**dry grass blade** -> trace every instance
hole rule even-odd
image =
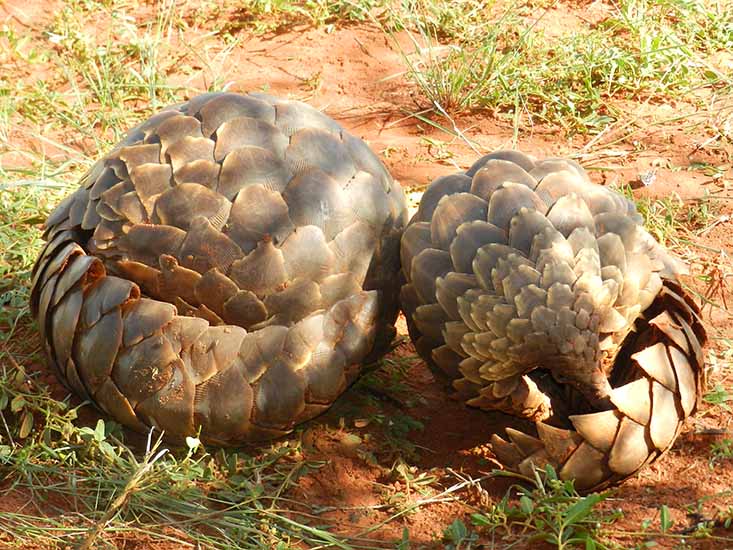
[[[122,509],[136,491],[140,490],[140,486],[146,475],[148,475],[157,462],[167,454],[168,449],[158,449],[162,441],[159,437],[151,447],[152,433],[152,429],[148,436],[147,447],[142,461],[134,472],[127,481],[119,494],[108,506],[102,517],[98,520],[79,546],[80,550],[89,550],[95,546],[100,535],[107,527],[116,515],[120,513]],[[134,460],[135,456],[130,456]]]

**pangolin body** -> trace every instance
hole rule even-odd
[[[136,128],[82,178],[80,188],[57,207],[46,221],[47,243],[34,269],[32,301],[48,356],[70,389],[129,427],[144,431],[153,426],[176,438],[201,433],[203,440],[225,444],[276,437],[326,409],[357,375],[362,363],[383,353],[392,338],[398,309],[399,240],[407,215],[403,192],[366,145],[325,115],[304,104],[259,94],[209,93],[163,111]]]
[[[330,119],[307,105],[260,94],[214,93],[164,110],[133,130],[83,177],[79,188],[53,211],[45,225],[47,242],[35,266],[31,301],[46,352],[62,380],[77,394],[127,426],[144,432],[155,426],[174,439],[194,434],[219,445],[277,437],[328,408],[358,374],[360,366],[384,353],[393,336],[399,297],[416,349],[436,373],[448,378],[467,404],[535,421],[537,435],[508,429],[508,441],[488,433],[498,459],[523,474],[549,463],[584,492],[619,482],[657,458],[672,445],[685,418],[693,412],[702,387],[704,331],[697,307],[676,280],[682,265],[645,231],[632,202],[611,190],[592,184],[578,163],[561,159],[535,160],[517,151],[502,151],[482,157],[466,172],[438,178],[423,195],[418,211],[408,225],[404,194],[369,148]]]
[[[592,183],[577,162],[560,159],[534,160],[518,151],[502,151],[482,157],[468,171],[436,179],[424,193],[418,210],[405,231],[401,244],[402,268],[406,282],[401,291],[401,303],[417,351],[440,376],[447,376],[467,404],[489,410],[497,410],[536,422],[537,436],[509,429],[507,442],[496,434],[491,437],[496,455],[507,467],[529,474],[532,468],[552,464],[563,479],[575,478],[577,488],[590,491],[622,480],[660,456],[673,443],[683,420],[693,412],[702,386],[704,331],[697,307],[679,285],[676,274],[684,267],[645,231],[634,204],[614,191]]]

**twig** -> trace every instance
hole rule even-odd
[[[94,545],[99,536],[118,513],[137,489],[141,481],[144,477],[152,468],[154,464],[168,452],[168,449],[162,449],[150,458],[152,454],[156,449],[161,440],[160,439],[151,447],[151,438],[153,430],[148,433],[148,443],[146,453],[142,464],[132,475],[127,482],[121,493],[111,502],[103,516],[88,533],[84,541],[80,546],[80,550],[90,550]]]

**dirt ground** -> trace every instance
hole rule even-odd
[[[304,99],[368,142],[407,191],[419,191],[434,178],[469,166],[478,155],[465,141],[409,116],[426,106],[415,87],[406,82],[401,54],[383,33],[365,22],[332,29],[300,27],[274,34],[247,37],[226,60],[227,88],[233,92],[267,89],[268,93]],[[631,185],[637,197],[663,198],[677,192],[685,201],[730,193],[723,183],[731,178],[732,146],[709,147],[687,123],[655,125],[641,123],[631,136],[611,146],[613,130],[599,141],[590,136],[560,137],[556,129],[538,124],[521,128],[515,144],[512,124],[487,113],[467,113],[453,121],[480,152],[514,146],[540,157],[582,154],[579,160],[590,168],[591,177],[600,184]],[[305,459],[325,462],[324,466],[301,477],[290,497],[325,509],[318,522],[335,525],[335,532],[353,535],[391,517],[395,509],[382,506],[386,499],[419,499],[391,468],[392,453],[374,444],[379,427],[363,423],[353,412],[358,399],[348,394],[328,413],[301,431]],[[620,532],[639,532],[645,519],[657,523],[660,504],[669,506],[675,533],[682,535],[702,520],[733,505],[733,497],[718,496],[733,487],[733,462],[725,461],[710,467],[710,445],[733,434],[732,415],[722,408],[705,405],[697,417],[689,422],[669,454],[615,491],[602,507],[623,509],[623,517],[613,525],[611,538],[623,546],[633,547],[644,542],[644,537],[628,538]],[[496,466],[487,444],[490,434],[504,426],[506,418],[470,409],[451,399],[449,391],[434,379],[423,362],[414,360],[405,379],[416,402],[412,407],[384,399],[385,410],[406,414],[423,423],[424,428],[407,434],[418,450],[410,463],[415,472],[457,482],[459,476],[481,478]],[[508,488],[507,480],[491,479],[459,493],[462,500],[423,506],[369,535],[384,540],[386,547],[393,547],[407,527],[413,548],[443,548],[440,535],[457,518],[468,524],[478,505],[500,499]],[[686,245],[693,272],[686,283],[704,294],[707,284],[698,277],[717,266],[726,271],[733,228],[725,216],[732,213],[730,203],[721,200],[716,223],[699,237],[699,246]],[[23,33],[40,34],[46,14],[41,4],[15,1],[0,3],[0,22]],[[709,322],[712,348],[721,351],[722,339],[733,338],[732,314],[723,308],[705,308],[705,320]],[[574,2],[556,6],[586,20],[600,17],[598,3]],[[686,105],[628,105],[647,122]],[[699,162],[729,168],[723,178],[714,179],[695,167]],[[184,74],[171,77],[193,88],[205,88],[209,83],[197,72],[194,81]],[[165,547],[140,539],[119,546],[143,550]],[[24,494],[0,500],[0,511],[22,504]],[[718,542],[686,540],[696,548],[722,548]],[[403,343],[395,353],[408,357],[415,353],[410,343]],[[682,547],[679,539],[657,541],[659,547]],[[714,383],[731,383],[723,377],[722,369],[710,374]],[[640,177],[651,172],[655,177],[651,186],[642,185]],[[733,296],[725,289],[714,300],[733,302]],[[504,547],[503,541],[485,542],[483,548]],[[356,445],[346,434],[360,435]],[[402,320],[399,332],[407,334]],[[145,18],[145,5],[138,16]]]

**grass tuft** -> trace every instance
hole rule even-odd
[[[609,497],[609,493],[594,493],[581,497],[574,488],[573,481],[561,481],[552,467],[548,465],[544,471],[537,470],[531,479],[509,473],[505,475],[519,479],[530,486],[518,485],[513,488],[517,496],[517,501],[510,501],[509,493],[496,504],[492,505],[487,512],[476,513],[471,516],[473,525],[480,530],[501,536],[502,540],[535,544],[541,541],[559,550],[570,548],[607,549],[614,546],[603,541],[602,529],[618,520],[622,515],[620,511],[600,512],[596,507]]]
[[[475,110],[486,110],[531,127],[535,121],[559,125],[570,135],[577,133],[599,134],[610,124],[626,117],[624,103],[628,100],[658,102],[683,99],[701,107],[712,92],[730,91],[732,83],[727,71],[716,67],[716,57],[729,50],[733,36],[733,13],[718,3],[666,1],[627,0],[611,5],[610,12],[598,22],[566,21],[560,7],[554,1],[539,16],[529,17],[524,4],[516,2],[503,9],[490,3],[461,2],[451,7],[449,18],[440,9],[442,1],[414,3],[414,10],[407,15],[394,11],[392,15],[393,29],[408,29],[416,52],[402,52],[408,74],[426,100],[429,107],[452,114]]]

